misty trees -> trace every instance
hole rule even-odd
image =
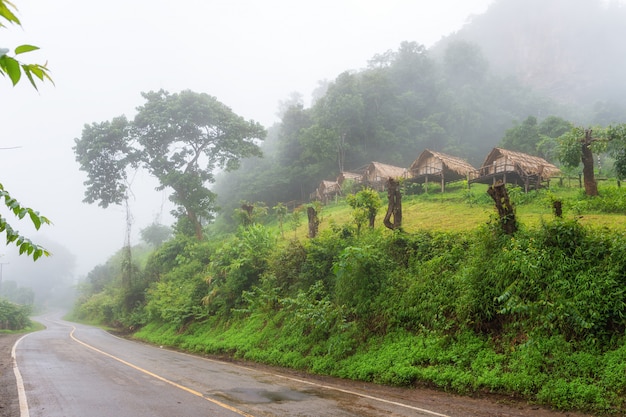
[[[520,120],[535,111],[549,114],[554,112],[552,105],[523,88],[513,80],[499,78],[490,73],[486,60],[477,46],[463,42],[452,43],[446,52],[437,57],[416,42],[403,42],[398,49],[375,56],[364,70],[342,72],[328,87],[325,93],[307,109],[297,99],[281,109],[282,120],[272,128],[263,149],[265,154],[264,161],[244,161],[246,169],[218,179],[221,207],[235,208],[240,200],[263,201],[270,207],[281,201],[306,201],[309,194],[322,179],[336,178],[341,170],[352,171],[372,161],[382,161],[399,166],[408,166],[426,148],[463,156],[478,163],[482,158],[500,139],[513,120]]]
[[[172,229],[170,227],[160,224],[154,221],[152,224],[140,230],[140,235],[142,240],[153,247],[157,248],[171,237],[172,233]]]
[[[507,130],[500,143],[501,146],[507,149],[540,156],[549,160],[555,157],[556,139],[567,132],[572,129],[573,125],[569,122],[559,117],[551,116],[539,122],[535,116],[529,116],[522,122]]]
[[[205,185],[214,181],[213,171],[217,168],[230,170],[238,168],[241,158],[261,155],[257,142],[266,136],[265,128],[253,121],[247,121],[210,95],[186,90],[174,95],[162,90],[157,92],[141,93],[146,103],[138,108],[138,112],[133,121],[128,121],[122,116],[105,123],[86,125],[80,139],[76,139],[74,148],[77,160],[88,176],[85,202],[98,202],[103,207],[121,201],[126,190],[127,169],[134,167],[143,167],[160,182],[158,189],[170,188],[173,192],[169,198],[178,208],[173,214],[179,219],[179,228],[185,228],[199,239],[203,237],[203,223],[212,218],[215,207],[215,195]]]
[[[20,81],[22,72],[27,76],[33,87],[38,89],[33,76],[42,81],[47,80],[52,81],[45,65],[33,64],[25,64],[8,55],[9,50],[0,46],[0,75],[9,77],[14,86]],[[0,215],[0,233],[5,233],[7,245],[14,244],[19,248],[20,255],[25,253],[33,257],[34,261],[43,256],[48,256],[49,252],[22,235],[18,230],[14,229],[4,216]],[[50,220],[31,208],[22,205],[0,184],[0,198],[4,204],[18,219],[29,218],[34,226],[38,231],[42,224],[50,224]],[[13,24],[22,25],[14,13],[15,5],[5,0],[0,0],[0,28],[5,27],[3,21]],[[35,45],[20,45],[14,49],[14,54],[18,55],[38,49]]]

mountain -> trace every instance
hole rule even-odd
[[[443,39],[432,48],[432,53],[442,55],[449,43],[461,40],[478,45],[493,71],[501,75],[513,76],[525,85],[566,105],[582,109],[586,117],[582,122],[591,122],[603,124],[623,122],[626,118],[626,45],[626,5],[620,1],[578,0],[496,0],[484,14],[475,17],[459,31]]]

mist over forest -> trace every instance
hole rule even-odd
[[[473,17],[461,30],[446,37],[428,49],[415,40],[407,40],[393,50],[382,51],[369,59],[365,69],[341,73],[331,82],[322,81],[310,107],[305,107],[302,95],[295,93],[280,105],[281,122],[270,127],[268,136],[262,146],[264,157],[244,160],[239,171],[220,174],[214,188],[223,212],[228,216],[241,201],[264,202],[270,207],[279,202],[304,201],[322,180],[335,178],[342,171],[353,171],[373,160],[407,168],[425,148],[462,157],[475,166],[479,166],[487,153],[501,142],[507,130],[519,125],[531,115],[540,122],[551,116],[566,120],[576,125],[606,125],[625,121],[626,83],[622,78],[626,65],[626,46],[623,41],[626,29],[626,8],[615,1],[587,0],[572,2],[565,0],[498,0],[482,15]]]

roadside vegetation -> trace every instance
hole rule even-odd
[[[31,306],[29,305],[23,305],[14,303],[4,298],[0,298],[0,332],[21,330],[33,325],[29,317],[32,311]]]
[[[623,412],[626,383],[626,297],[624,293],[626,262],[626,191],[607,181],[600,185],[600,197],[587,197],[581,189],[556,186],[527,194],[509,187],[521,228],[512,236],[503,234],[485,186],[474,185],[469,190],[462,182],[442,193],[437,190],[403,197],[404,231],[390,231],[380,224],[372,228],[358,222],[358,206],[342,198],[320,209],[319,236],[307,239],[306,217],[271,209],[230,233],[218,233],[219,224],[208,228],[205,241],[179,234],[159,246],[136,270],[130,292],[122,285],[122,255],[89,275],[73,314],[80,319],[97,321],[128,330],[138,339],[204,354],[222,355],[328,375],[400,386],[428,386],[466,395],[503,394],[564,410],[576,409],[608,414]],[[564,217],[554,217],[551,204],[556,199],[563,201]]]

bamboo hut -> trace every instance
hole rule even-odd
[[[345,172],[341,172],[337,178],[337,182],[341,187],[345,181],[349,180],[355,183],[359,183],[362,182],[363,176],[362,174],[352,172],[348,172],[344,171]]]
[[[478,170],[461,158],[455,157],[442,153],[425,149],[409,168],[409,176],[411,182],[427,184],[431,181],[441,183],[441,192],[445,192],[445,184],[461,180],[472,180],[478,177]]]
[[[396,179],[401,178],[407,178],[408,174],[407,169],[378,162],[371,162],[370,164],[360,170],[363,172],[363,183],[372,188],[378,190],[384,190],[386,182],[390,178]]]
[[[317,188],[314,194],[314,199],[321,201],[325,204],[329,202],[332,198],[339,194],[341,189],[339,185],[336,181],[323,180]]]
[[[475,182],[489,184],[494,184],[498,181],[515,184],[523,186],[526,192],[532,187],[538,189],[544,183],[549,183],[550,178],[560,175],[560,170],[554,165],[542,158],[519,152],[498,148],[494,148],[488,155],[479,170],[479,176],[471,182]]]

